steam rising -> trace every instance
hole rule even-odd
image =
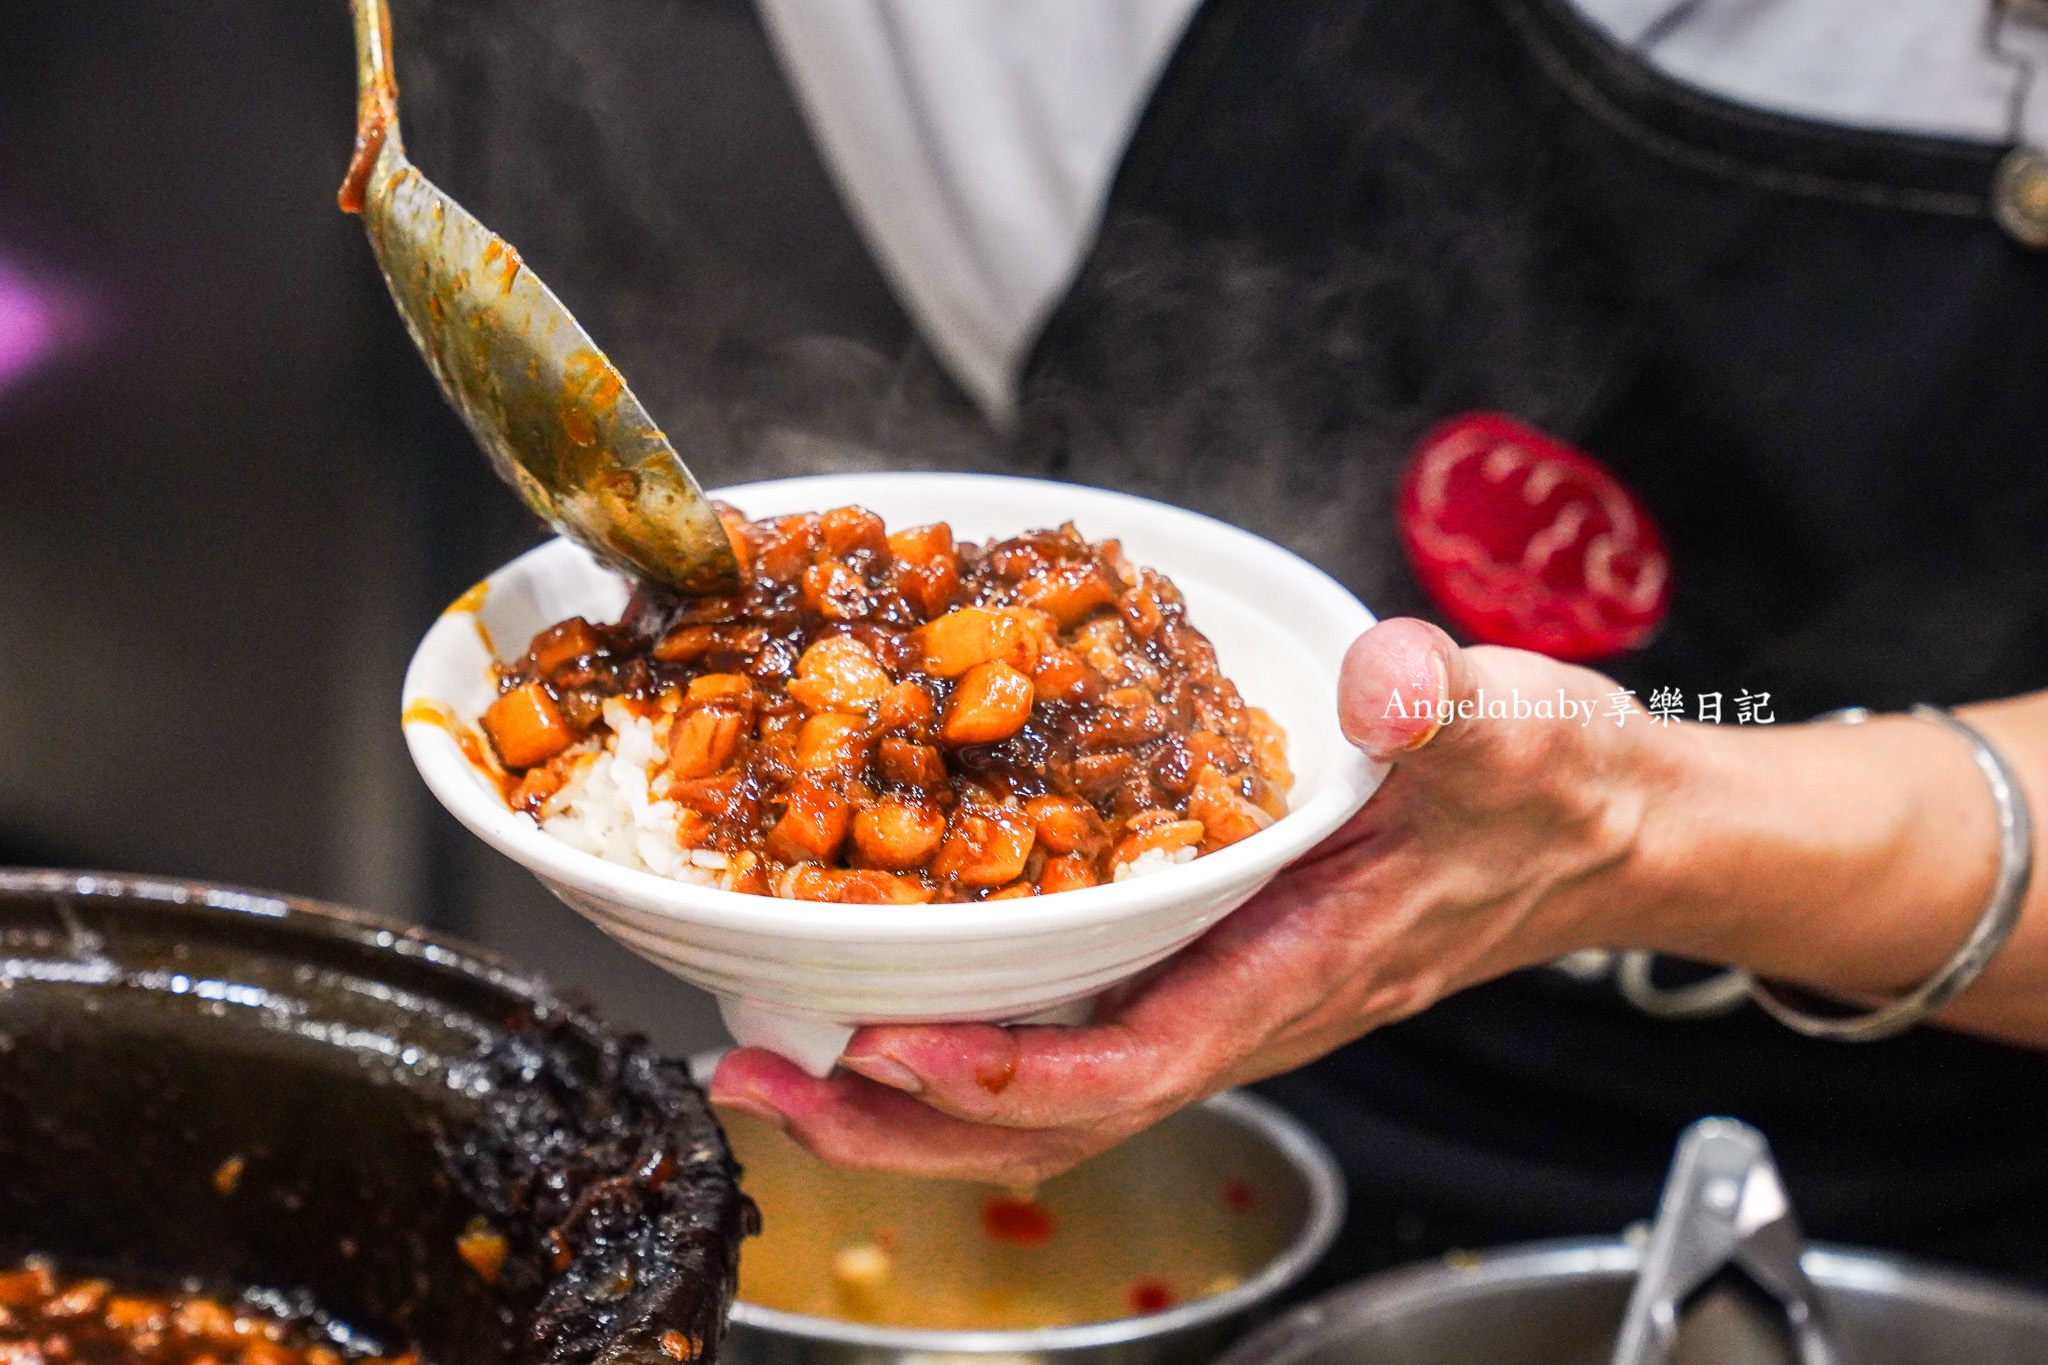
[[[845,469],[931,468],[1045,475],[1124,488],[1204,510],[1303,550],[1378,605],[1415,600],[1384,522],[1404,433],[1321,432],[1304,448],[1280,418],[1299,381],[1286,357],[1262,353],[1275,311],[1301,307],[1280,267],[1220,246],[1161,266],[1139,232],[1116,245],[1127,267],[1085,280],[1086,306],[1117,335],[1134,322],[1166,345],[1146,359],[1078,351],[1090,374],[1046,365],[1026,381],[1020,431],[1008,440],[991,429],[944,374],[893,299],[836,195],[751,7],[742,0],[399,0],[394,14],[407,148],[422,169],[518,248],[600,341],[707,485]],[[1221,368],[1175,362],[1206,351],[1224,358]]]
[[[514,244],[606,350],[706,484],[865,467],[1013,468],[997,440],[916,338],[838,203],[751,8],[742,0],[398,0],[394,7],[402,118],[410,156],[428,175]]]
[[[1724,257],[1792,249],[1760,224],[1757,195],[1663,170],[1626,149],[1559,157],[1559,147],[1605,148],[1607,135],[1558,92],[1532,86],[1523,40],[1431,0],[1402,0],[1361,39],[1364,9],[1245,25],[1215,51],[1226,91],[1140,174],[1127,167],[1103,238],[1027,363],[1013,435],[992,432],[918,341],[840,204],[747,0],[396,0],[401,106],[414,161],[516,245],[600,340],[707,484],[862,467],[991,470],[1101,483],[1205,511],[1286,544],[1329,570],[1381,614],[1432,614],[1406,571],[1389,515],[1399,471],[1424,430],[1447,415],[1490,407],[1578,440],[1655,506],[1685,519],[1672,625],[1614,670],[1627,687],[1768,688],[1785,718],[1837,706],[1976,697],[2037,686],[2038,587],[1987,549],[1966,572],[1943,547],[1938,575],[1913,556],[1837,557],[1844,576],[1816,597],[1815,545],[1742,459],[1764,451],[1794,476],[1815,452],[1888,447],[1918,411],[1913,384],[1857,390],[1841,374],[1893,374],[1901,349],[1862,322],[1848,289],[1823,351],[1802,353],[1771,327],[1722,327],[1722,319],[1780,317],[1787,300],[1765,275],[1715,274]],[[1868,265],[1804,241],[1802,310],[1821,306],[1836,275]],[[2032,501],[1956,506],[2014,546]],[[1902,658],[1895,603],[1925,602],[1912,659]],[[1933,430],[1963,468],[1980,451],[1947,423]]]

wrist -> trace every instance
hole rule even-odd
[[[1566,951],[1588,948],[1682,951],[1674,945],[1697,926],[1685,905],[1693,859],[1686,832],[1698,827],[1703,811],[1717,803],[1711,793],[1730,778],[1711,726],[1659,723],[1645,717],[1593,763],[1607,772],[1603,796],[1604,822],[1617,833],[1618,854],[1570,894]]]
[[[1636,855],[1629,865],[1616,943],[1746,968],[1857,999],[1895,995],[1933,972],[1968,932],[1994,877],[1996,839],[1992,806],[1966,747],[1936,726],[1904,717],[1883,717],[1859,726],[1797,725],[1768,730],[1689,725],[1672,727],[1664,745],[1669,781],[1649,803]]]

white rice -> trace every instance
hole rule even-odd
[[[1188,862],[1197,856],[1198,851],[1192,844],[1171,851],[1160,849],[1148,849],[1130,861],[1116,864],[1112,878],[1113,882],[1122,882],[1129,879],[1151,875]]]
[[[605,720],[611,731],[602,749],[588,753],[565,784],[541,809],[540,828],[571,846],[622,865],[708,888],[732,889],[727,855],[711,850],[687,850],[678,843],[678,805],[657,795],[650,781],[665,755],[656,722],[639,716],[615,698],[605,704]],[[1192,860],[1198,849],[1188,846],[1171,851],[1152,849],[1114,867],[1113,882],[1159,873]],[[790,878],[786,875],[772,890],[775,895],[789,897]]]
[[[731,889],[727,856],[716,851],[683,849],[678,840],[676,803],[654,797],[649,779],[663,755],[654,722],[638,716],[616,699],[606,702],[605,719],[612,732],[601,751],[592,753],[542,809],[540,828],[574,847],[620,864],[701,886]]]

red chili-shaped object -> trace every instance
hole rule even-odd
[[[1441,424],[1422,440],[1405,473],[1397,497],[1397,527],[1417,581],[1453,624],[1477,641],[1525,648],[1564,660],[1596,660],[1639,647],[1653,635],[1669,607],[1671,569],[1661,535],[1645,507],[1615,475],[1591,456],[1503,414],[1472,413]]]
[[[984,1233],[992,1240],[1011,1245],[1025,1247],[1042,1246],[1051,1240],[1057,1229],[1057,1221],[1051,1213],[1035,1201],[997,1196],[986,1201],[981,1209]]]

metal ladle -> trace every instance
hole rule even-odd
[[[338,200],[343,211],[360,214],[394,303],[447,398],[501,474],[541,518],[615,568],[696,595],[732,592],[739,586],[739,570],[725,532],[698,483],[611,364],[562,303],[523,262],[517,251],[425,178],[405,157],[398,123],[386,0],[353,0],[359,91],[356,150]]]

